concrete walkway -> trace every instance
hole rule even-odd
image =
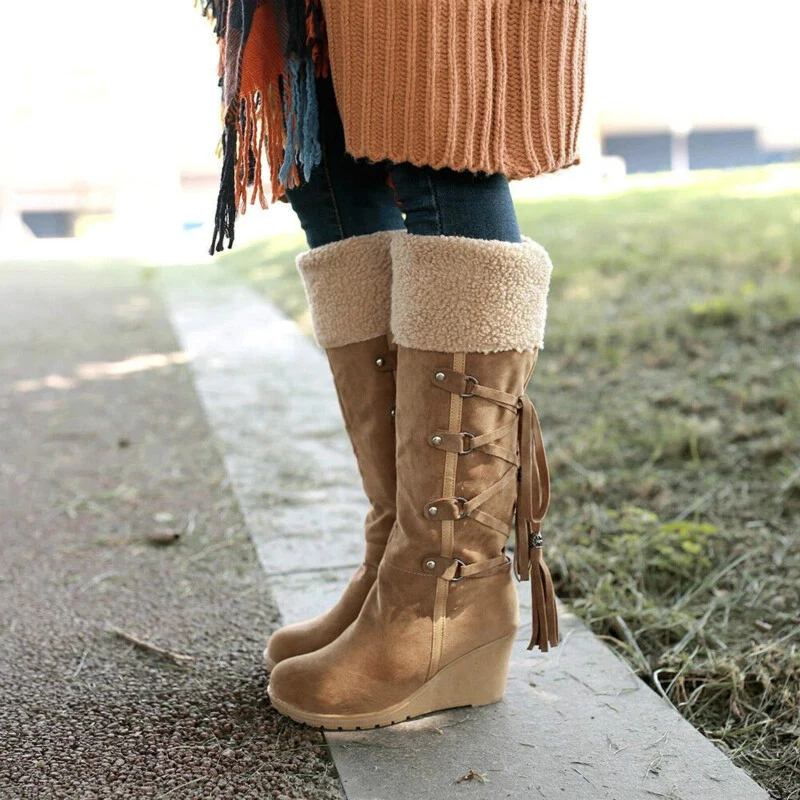
[[[107,265],[76,267],[28,264],[0,265],[0,800],[44,800],[112,797],[132,799],[287,798],[325,800],[341,797],[341,789],[320,734],[287,723],[270,709],[260,659],[264,641],[278,622],[276,607],[198,399],[186,361],[159,298],[137,268]]]
[[[694,729],[673,708],[638,680],[625,665],[571,615],[564,615],[564,644],[548,655],[527,653],[524,628],[514,654],[507,700],[491,708],[456,710],[380,731],[326,735],[345,790],[350,800],[397,800],[464,796],[565,798],[569,800],[680,800],[765,800],[768,795]],[[349,445],[344,434],[324,356],[288,321],[246,287],[231,281],[215,266],[196,271],[176,270],[166,273],[163,285],[169,302],[173,324],[191,360],[197,387],[224,454],[226,468],[282,616],[290,622],[319,612],[330,604],[362,554],[358,533],[365,509]]]

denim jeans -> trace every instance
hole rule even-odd
[[[312,172],[309,181],[299,187],[287,191],[287,197],[298,216],[311,248],[354,236],[405,228],[409,233],[419,235],[441,235],[520,242],[520,233],[506,177],[499,174],[487,175],[384,161],[373,164],[364,159],[355,159],[346,152],[343,128],[330,79],[319,79],[317,83],[320,118],[320,138],[323,152],[322,161]]]

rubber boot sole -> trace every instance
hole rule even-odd
[[[405,700],[381,711],[347,715],[316,714],[285,703],[269,691],[271,702],[276,710],[297,722],[327,730],[363,730],[389,726],[438,711],[460,707],[489,705],[500,701],[505,691],[511,651],[517,634],[512,634],[484,645],[462,656],[446,666]]]

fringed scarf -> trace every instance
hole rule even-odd
[[[259,201],[262,208],[282,197],[286,190],[308,179],[311,171],[321,160],[315,77],[328,75],[328,60],[321,0],[199,0],[203,14],[213,20],[220,48],[219,74],[222,91],[224,129],[221,140],[222,168],[210,254],[223,250],[225,239],[232,248],[236,215],[246,211],[250,186],[249,204]],[[265,194],[262,167],[265,158],[269,175],[269,202]]]

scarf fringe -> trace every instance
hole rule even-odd
[[[223,160],[210,254],[233,246],[237,214],[246,214],[247,206],[258,202],[264,208],[281,198],[288,189],[294,188],[310,178],[312,169],[322,161],[322,151],[319,136],[319,117],[315,78],[327,76],[329,71],[324,19],[320,0],[286,0],[290,29],[283,69],[276,79],[244,96],[239,90],[238,114],[229,109],[222,139]],[[221,54],[220,64],[224,65],[226,23],[229,0],[199,0],[202,13],[216,21],[215,31],[220,38]],[[265,160],[269,174],[269,198],[265,192],[263,170]]]
[[[310,50],[312,60],[315,66],[315,77],[328,77],[330,66],[328,51],[326,23],[323,13],[321,0],[306,0],[305,6],[306,16],[305,22],[306,30],[306,42]]]
[[[222,138],[223,164],[214,222],[214,228],[209,255],[222,251],[224,239],[228,239],[228,248],[232,247],[234,239],[234,224],[236,211],[234,174],[236,167],[237,133],[237,126],[228,126],[223,133]]]
[[[310,57],[303,60],[293,58],[289,61],[284,94],[284,125],[286,137],[283,162],[280,168],[279,181],[281,187],[294,188],[300,184],[300,173],[307,182],[314,166],[321,162],[322,152],[318,136],[319,128],[319,119],[315,80],[315,66]]]
[[[194,0],[193,4],[196,9],[200,5],[201,14],[205,17],[211,19],[214,23],[214,32],[218,39],[224,38],[226,30],[229,0]]]

